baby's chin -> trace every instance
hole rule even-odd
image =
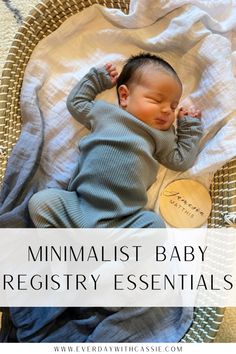
[[[151,127],[157,130],[162,131],[168,131],[171,127],[173,124],[171,123],[170,125],[169,123],[161,124],[155,123],[157,124],[153,123],[155,124],[150,125]]]
[[[155,127],[156,130],[163,131],[167,131],[171,128],[170,127],[166,128],[161,128]]]

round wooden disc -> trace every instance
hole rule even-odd
[[[181,228],[191,228],[198,227],[205,223],[210,213],[212,205],[211,199],[208,190],[200,183],[194,180],[188,179],[183,179],[172,182],[168,185],[162,192],[160,196],[160,211],[162,216],[166,222],[170,225],[174,227]]]

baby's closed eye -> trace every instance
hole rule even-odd
[[[147,101],[154,104],[162,103],[162,100],[160,99],[151,98],[147,98]]]

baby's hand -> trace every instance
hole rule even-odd
[[[118,77],[118,73],[116,69],[116,66],[110,63],[106,63],[108,64],[105,64],[105,68],[107,71],[110,77],[112,84],[115,85]]]
[[[201,111],[197,109],[195,108],[197,107],[191,106],[189,108],[183,107],[181,107],[178,113],[177,118],[180,119],[187,115],[195,118],[199,118],[200,120],[201,116]]]

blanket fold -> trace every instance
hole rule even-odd
[[[152,342],[175,342],[180,340],[191,324],[192,320],[192,308],[186,308],[184,312],[182,308],[124,308],[117,312],[109,311],[109,308],[54,308],[11,308],[11,315],[14,321],[14,325],[18,328],[17,335],[18,341],[23,342],[71,342],[106,343],[113,342],[117,343]]]

